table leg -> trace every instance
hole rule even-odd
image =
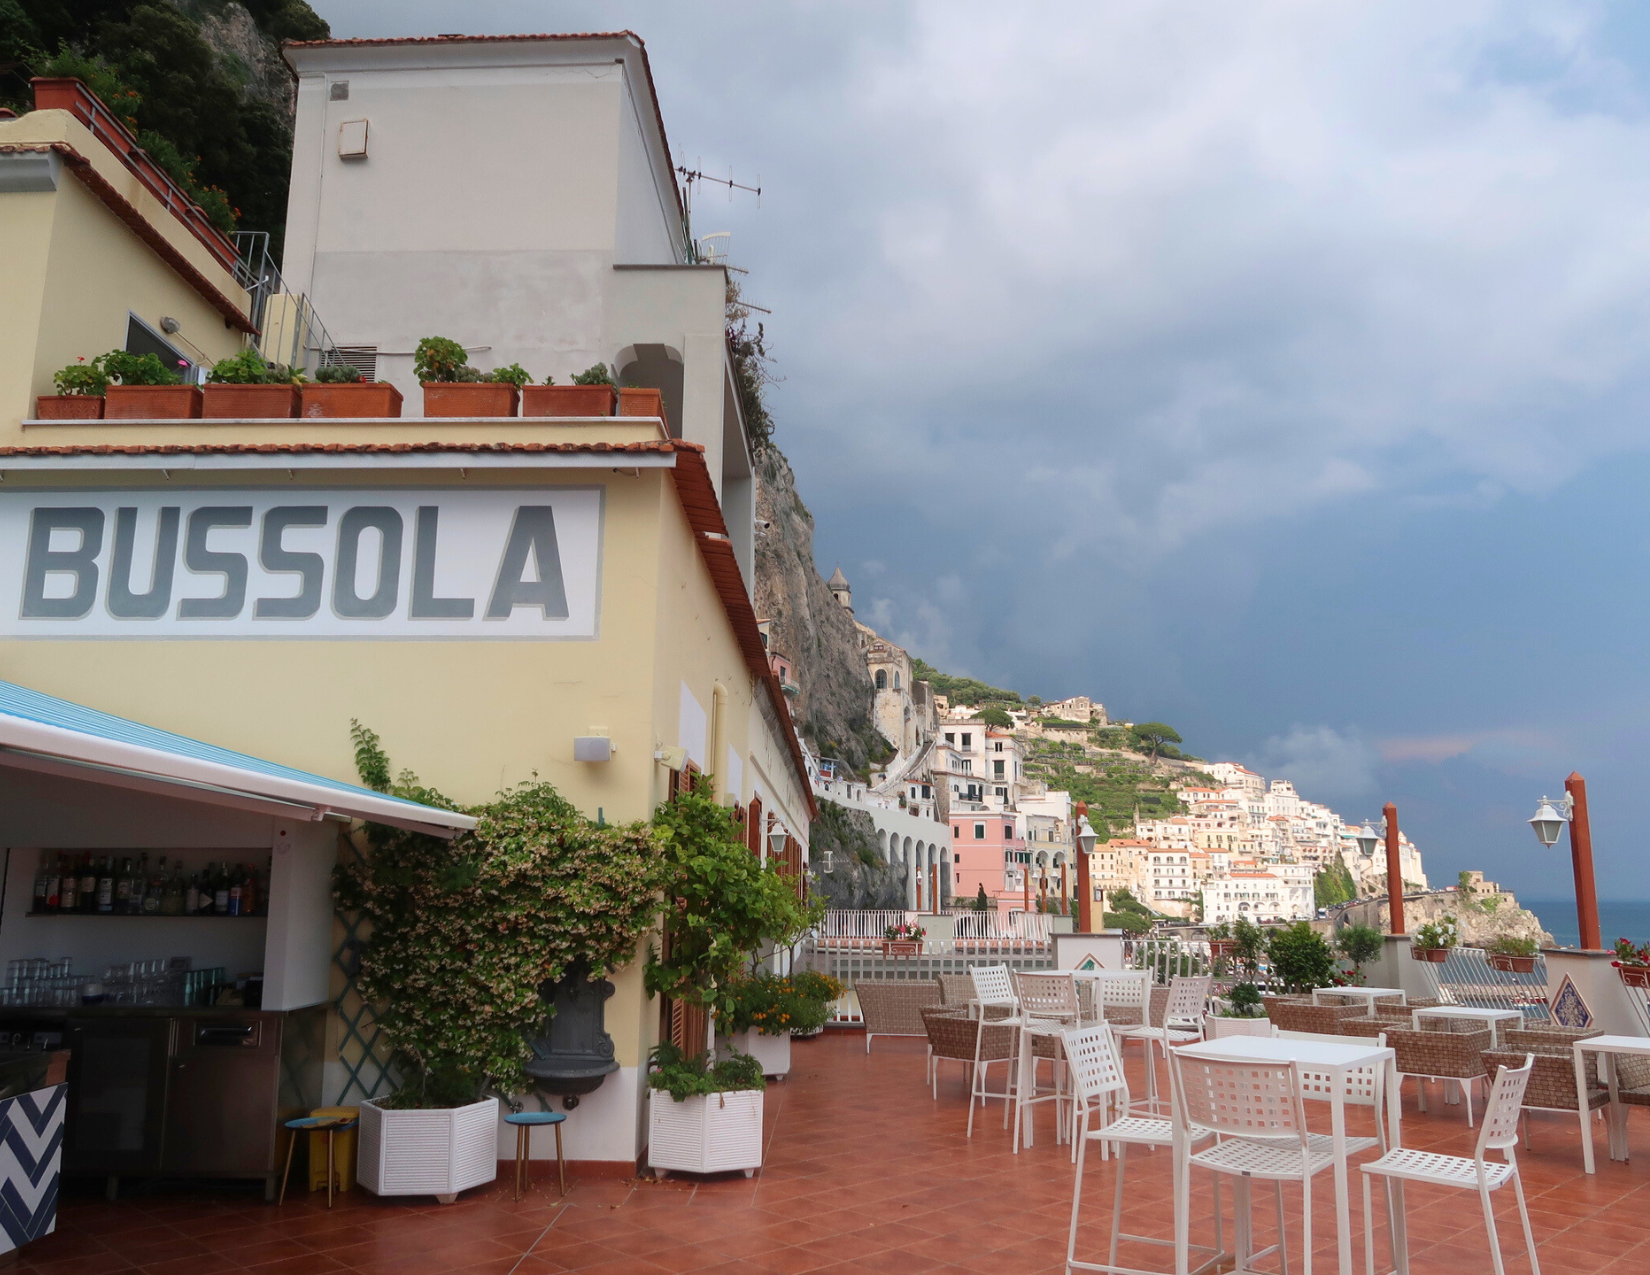
[[[1337,1071],[1334,1077],[1335,1090],[1332,1099],[1332,1131],[1334,1147],[1334,1160],[1333,1169],[1336,1197],[1335,1205],[1336,1213],[1338,1261],[1340,1275],[1353,1275],[1353,1259],[1350,1222],[1348,1171],[1345,1128],[1344,1093],[1345,1077]]]
[[[1625,1161],[1629,1157],[1625,1124],[1625,1109],[1620,1100],[1616,1056],[1612,1053],[1600,1053],[1600,1069],[1605,1071],[1609,1101],[1607,1112],[1607,1126],[1609,1133],[1610,1158],[1614,1161]]]
[[[1587,1098],[1584,1058],[1580,1042],[1573,1049],[1574,1065],[1578,1102],[1584,1170],[1588,1174],[1595,1174],[1595,1167],[1591,1125],[1591,1110]]]

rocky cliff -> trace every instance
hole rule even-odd
[[[1404,901],[1405,929],[1412,935],[1423,924],[1439,922],[1446,914],[1456,917],[1462,947],[1482,947],[1494,939],[1502,936],[1533,939],[1542,946],[1552,946],[1554,936],[1542,929],[1539,919],[1535,914],[1519,906],[1514,895],[1506,891],[1473,895],[1463,898],[1458,889],[1452,888],[1419,895],[1406,894]],[[1341,915],[1350,923],[1373,925],[1384,933],[1390,932],[1389,908],[1385,897],[1347,907]]]
[[[754,598],[758,616],[771,620],[772,648],[791,659],[799,692],[796,701],[797,728],[820,755],[839,758],[862,772],[870,756],[888,751],[872,723],[873,688],[852,618],[832,597],[816,566],[813,550],[813,518],[796,491],[793,472],[782,453],[769,444],[758,459]]]
[[[878,854],[875,827],[870,814],[821,800],[819,816],[810,827],[810,863],[818,891],[825,895],[831,909],[895,909],[904,907],[904,883],[899,871]]]

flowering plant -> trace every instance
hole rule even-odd
[[[1650,942],[1636,948],[1627,938],[1619,938],[1614,945],[1614,952],[1618,965],[1650,966]]]
[[[70,365],[54,373],[53,380],[60,395],[77,395],[102,396],[109,386],[109,376],[104,370],[105,356],[100,356],[88,363],[84,356],[80,356],[75,364]]]
[[[492,803],[473,809],[479,825],[451,841],[369,822],[357,840],[363,856],[335,873],[335,895],[341,908],[371,924],[360,957],[359,985],[395,1052],[396,1071],[406,1082],[386,1103],[397,1107],[456,1106],[474,1102],[488,1089],[511,1095],[530,1088],[523,1065],[533,1056],[527,1038],[553,1011],[541,991],[577,965],[598,979],[632,959],[656,913],[663,859],[647,825],[605,826],[589,821],[547,783],[531,782],[501,793]],[[367,786],[442,809],[461,808],[405,771],[392,783],[389,762],[375,733],[352,722],[358,768]]]
[[[721,1020],[726,1031],[739,1032],[754,1029],[766,1035],[780,1036],[793,1032],[810,1033],[823,1026],[829,1017],[832,1004],[842,993],[842,985],[830,976],[809,972],[783,977],[764,971],[753,976],[739,979],[726,988],[730,1010]]]
[[[885,939],[889,941],[920,941],[926,937],[926,930],[914,923],[901,923],[885,927]]]

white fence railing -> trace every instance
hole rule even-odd
[[[880,946],[889,927],[916,921],[916,912],[889,910],[835,910],[827,911],[816,934],[816,940],[824,946]]]
[[[1524,973],[1496,970],[1490,966],[1488,953],[1478,948],[1456,947],[1448,950],[1446,960],[1439,964],[1425,963],[1423,967],[1435,983],[1439,1000],[1444,1002],[1480,1008],[1519,1010],[1528,1019],[1546,1020],[1550,1016],[1547,999],[1547,971],[1544,957],[1537,956],[1533,971]]]
[[[1014,941],[1047,945],[1050,941],[1052,917],[1048,914],[1032,913],[1015,913],[1005,917],[993,912],[967,912],[952,914],[954,943]]]

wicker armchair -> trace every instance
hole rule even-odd
[[[956,1006],[966,1007],[975,995],[973,979],[969,974],[961,975],[940,975],[938,979],[941,988],[943,1004],[948,1008]]]
[[[854,985],[866,1031],[866,1051],[870,1052],[872,1038],[876,1035],[926,1037],[927,1033],[920,1011],[924,1008],[941,1006],[942,998],[940,984],[934,979],[912,980],[879,980],[859,979]]]
[[[1500,1066],[1521,1067],[1526,1056],[1534,1057],[1534,1065],[1524,1102],[1525,1109],[1548,1110],[1575,1113],[1580,1109],[1573,1055],[1569,1049],[1538,1051],[1526,1047],[1487,1050],[1481,1055],[1485,1075],[1492,1077]],[[1598,1082],[1596,1055],[1585,1055],[1585,1104],[1589,1111],[1598,1110],[1608,1104],[1608,1093]],[[1528,1127],[1526,1123],[1526,1144],[1528,1144]],[[1518,1031],[1508,1035],[1524,1035]]]
[[[1361,1005],[1320,1005],[1302,1001],[1279,1000],[1269,1007],[1269,1017],[1279,1031],[1305,1032],[1324,1035],[1339,1034],[1340,1024],[1346,1020],[1363,1016]]]
[[[1486,1072],[1485,1055],[1491,1044],[1491,1032],[1482,1024],[1470,1023],[1475,1030],[1458,1031],[1436,1030],[1414,1030],[1399,1026],[1391,1027],[1384,1033],[1386,1044],[1394,1050],[1401,1084],[1404,1077],[1414,1076],[1417,1080],[1418,1104],[1422,1113],[1427,1110],[1425,1084],[1428,1079],[1453,1080],[1460,1084],[1465,1095],[1469,1129],[1473,1124],[1473,1081],[1484,1081],[1493,1076],[1493,1068]],[[1445,1020],[1451,1022],[1472,1022],[1468,1020]],[[1523,1065],[1521,1055],[1517,1065]]]
[[[1312,1004],[1310,996],[1263,994],[1262,1001],[1267,1017],[1271,1018],[1275,1007],[1280,1004]]]
[[[985,1026],[985,1038],[980,1041],[981,1021],[968,1016],[964,1006],[923,1007],[919,1012],[928,1037],[930,1054],[930,1080],[934,1098],[937,1099],[937,1074],[941,1061],[957,1061],[964,1065],[965,1073],[972,1069],[978,1044],[981,1067],[998,1062],[1009,1063],[1013,1060],[1013,1028]]]
[[[1392,1031],[1408,1029],[1413,1021],[1408,1017],[1395,1017],[1387,1016],[1367,1017],[1353,1016],[1340,1019],[1335,1028],[1337,1034],[1373,1038]]]

